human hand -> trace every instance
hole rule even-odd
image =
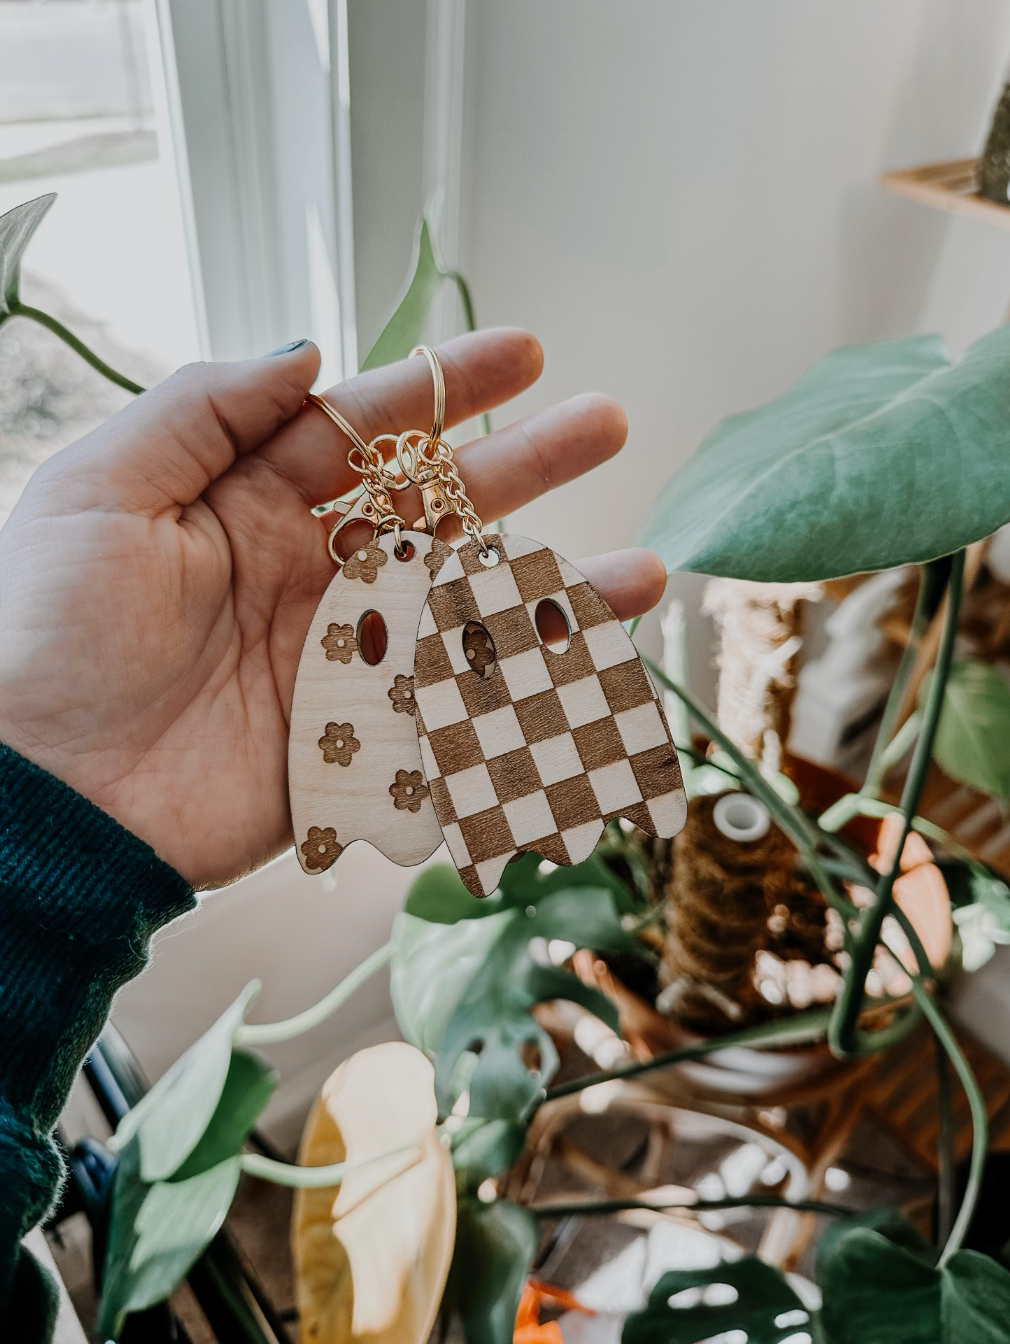
[[[292,842],[286,783],[288,723],[296,669],[311,617],[334,571],[325,546],[326,526],[309,508],[344,493],[355,483],[343,435],[318,409],[302,404],[318,369],[318,350],[307,343],[293,351],[251,361],[185,367],[37,471],[0,535],[0,739],[70,785],[139,835],[196,887],[220,885],[265,862]],[[489,522],[611,457],[623,445],[627,424],[619,406],[603,396],[586,394],[506,428],[455,453],[462,477],[477,512]],[[447,390],[447,424],[460,423],[515,396],[538,378],[543,360],[536,340],[520,331],[499,329],[457,339],[440,350]],[[365,438],[431,423],[431,381],[426,361],[416,359],[361,375],[325,394]],[[666,580],[661,562],[648,551],[629,549],[579,565],[623,620],[658,602]]]

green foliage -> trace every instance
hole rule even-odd
[[[830,1343],[834,1344],[954,1344],[1005,1344],[1010,1326],[1010,1273],[994,1261],[973,1251],[958,1251],[943,1268],[930,1266],[922,1257],[886,1239],[881,1233],[864,1227],[842,1231],[820,1266],[819,1278],[824,1298],[821,1319]]]
[[[260,1056],[244,1051],[237,1050],[232,1053],[224,1086],[216,1108],[203,1134],[184,1162],[170,1177],[172,1182],[187,1180],[240,1153],[259,1117],[276,1088],[278,1077],[276,1070]]]
[[[240,1173],[240,1160],[236,1155],[184,1181],[147,1183],[141,1177],[140,1140],[134,1136],[121,1152],[114,1190],[102,1298],[99,1311],[98,1332],[100,1339],[117,1339],[128,1313],[145,1309],[169,1296],[220,1228],[234,1196]]]
[[[997,945],[1010,945],[1010,890],[1002,880],[981,866],[947,861],[940,865],[954,906],[953,916],[962,944],[962,964],[965,970],[974,971],[990,960]]]
[[[458,1204],[456,1245],[446,1293],[446,1306],[457,1310],[462,1318],[467,1344],[511,1344],[515,1317],[521,1293],[537,1248],[538,1232],[536,1221],[528,1211],[506,1200],[486,1204],[469,1197],[461,1197]]]
[[[135,1135],[139,1140],[141,1177],[147,1183],[169,1179],[194,1150],[207,1129],[218,1106],[230,1071],[233,1040],[249,1004],[259,991],[259,982],[254,981],[247,986],[239,997],[214,1024],[158,1081],[138,1105],[131,1110],[119,1125],[111,1147],[121,1152]]]
[[[45,215],[56,200],[56,193],[51,193],[17,206],[0,217],[0,325],[12,315],[19,307],[21,265],[26,248]]]
[[[628,1317],[622,1335],[622,1344],[691,1344],[731,1330],[745,1331],[749,1344],[783,1344],[810,1320],[806,1309],[780,1272],[753,1256],[734,1262],[721,1264],[713,1268],[666,1272],[659,1279],[644,1310]],[[727,1303],[728,1292],[711,1293],[712,1285],[727,1285],[737,1296]],[[877,1337],[867,1334],[864,1344]]]
[[[685,570],[763,581],[810,581],[925,561],[958,550],[986,536],[1010,519],[1010,478],[1006,470],[1005,410],[1010,394],[1010,327],[1001,327],[972,345],[958,364],[952,366],[938,337],[918,337],[838,350],[819,361],[788,393],[759,409],[727,419],[706,438],[691,460],[670,479],[647,519],[640,541],[660,553],[669,571]]]
[[[240,1152],[276,1085],[277,1073],[262,1058],[244,1051],[231,1052],[231,1040],[251,993],[249,989],[187,1054],[189,1065],[159,1094],[157,1085],[116,1131],[120,1156],[113,1192],[101,1314],[105,1338],[119,1333],[125,1313],[144,1309],[170,1294],[218,1230],[231,1204],[241,1169]],[[183,1130],[177,1142],[167,1142],[173,1120]],[[131,1127],[126,1124],[153,1096],[157,1098]],[[202,1130],[192,1139],[196,1126],[195,1117],[205,1117]],[[217,1084],[223,1058],[225,1079]]]
[[[443,267],[436,257],[427,220],[422,218],[419,223],[414,252],[414,261],[406,289],[396,308],[361,365],[363,371],[405,359],[423,339],[428,315],[443,282],[448,280],[454,283],[458,292],[468,331],[474,331],[476,326],[472,300],[466,282],[459,273]]]
[[[522,1123],[499,1120],[486,1121],[475,1119],[466,1121],[453,1139],[452,1160],[463,1187],[474,1192],[485,1179],[499,1175],[512,1165],[521,1153],[525,1139],[526,1126]]]
[[[689,1344],[731,1330],[745,1331],[751,1344],[782,1344],[802,1331],[831,1344],[1005,1344],[1010,1318],[1010,1273],[993,1260],[971,1251],[958,1251],[942,1269],[936,1266],[936,1252],[905,1218],[892,1209],[882,1208],[828,1227],[818,1247],[817,1278],[823,1297],[822,1309],[811,1319],[781,1272],[751,1257],[711,1269],[668,1273],[660,1279],[645,1310],[627,1318],[622,1344]],[[686,1290],[703,1289],[713,1284],[728,1285],[738,1294],[733,1302],[706,1302],[701,1294],[686,1295]],[[671,1307],[669,1298],[684,1292],[686,1296]]]
[[[949,777],[972,788],[1004,801],[1010,798],[1010,688],[993,665],[974,659],[953,663],[945,688],[945,698],[933,748],[934,758]],[[920,704],[924,703],[932,675],[924,680],[920,693]]]
[[[599,950],[639,952],[641,946],[623,931],[614,898],[615,879],[599,861],[541,872],[538,856],[526,855],[509,866],[497,894],[477,902],[464,890],[454,869],[434,865],[418,878],[394,927],[391,991],[398,1024],[406,1039],[426,1051],[436,1061],[436,1088],[441,1114],[448,1114],[462,1089],[470,1088],[470,1116],[516,1121],[525,1115],[557,1068],[557,1055],[549,1036],[530,1014],[534,1004],[560,997],[578,1003],[617,1030],[616,1010],[607,998],[569,972],[535,959],[530,947],[531,939],[558,939]]]
[[[395,1017],[405,1039],[433,1057],[440,1047],[447,1028],[471,980],[481,969],[492,945],[502,934],[513,918],[510,912],[493,913],[491,918],[466,918],[454,923],[439,921],[430,922],[404,911],[395,918],[392,937],[394,949],[390,975],[390,988]]]

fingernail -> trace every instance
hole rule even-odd
[[[307,337],[290,342],[270,352],[264,357],[270,357],[282,355],[293,352],[308,343]]]

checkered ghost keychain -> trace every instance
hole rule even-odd
[[[467,888],[478,898],[493,892],[509,859],[530,850],[561,866],[581,863],[592,853],[608,820],[623,816],[651,835],[669,839],[681,830],[686,818],[686,797],[672,737],[656,692],[632,641],[605,601],[578,570],[550,548],[515,534],[484,534],[460,481],[449,444],[430,440],[417,446],[417,459],[437,473],[445,498],[459,516],[468,540],[456,551],[437,542],[428,560],[434,575],[418,627],[413,669],[417,711],[415,719],[426,783],[449,851]],[[548,646],[537,630],[545,614],[568,633],[566,640]],[[425,350],[434,375],[437,401],[442,372],[433,353]]]
[[[317,608],[303,646],[292,702],[288,766],[290,802],[297,857],[305,873],[318,874],[330,868],[351,841],[366,840],[399,865],[417,864],[430,856],[443,840],[422,770],[414,716],[413,655],[417,625],[432,578],[433,547],[450,551],[432,536],[438,520],[452,511],[433,473],[421,471],[402,481],[384,465],[379,444],[397,437],[384,434],[368,445],[328,402],[314,396],[308,399],[338,425],[352,444],[347,461],[363,478],[363,490],[353,503],[333,506],[342,515],[329,536],[328,551],[338,569]],[[393,493],[419,483],[425,512],[410,529],[393,506]],[[373,538],[342,561],[337,551],[337,538],[351,523],[361,520],[372,524]],[[424,430],[405,436],[400,455],[409,454],[409,443],[428,437]]]

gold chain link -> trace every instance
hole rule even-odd
[[[397,436],[383,433],[367,444],[343,416],[322,397],[310,393],[306,399],[325,413],[341,430],[351,443],[347,459],[349,465],[360,477],[373,507],[364,506],[361,511],[372,520],[376,536],[394,529],[399,550],[401,530],[408,525],[393,505],[392,495],[413,485],[420,487],[436,478],[466,534],[478,544],[483,558],[489,556],[489,548],[482,535],[483,525],[468,496],[454,461],[452,447],[442,436],[445,412],[445,389],[443,372],[437,354],[427,346],[417,346],[410,356],[423,355],[429,364],[434,384],[435,408],[432,429],[428,431],[407,431]],[[402,484],[386,466],[378,444],[395,441],[395,461],[404,478]],[[333,545],[343,521],[332,530],[329,543],[330,555],[340,564]]]

